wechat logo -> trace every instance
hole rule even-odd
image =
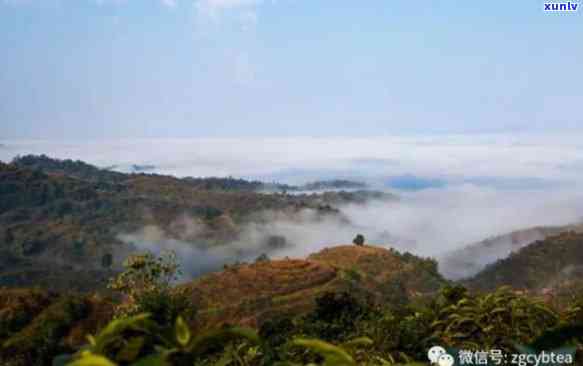
[[[433,346],[428,352],[428,358],[432,365],[443,366],[453,366],[455,362],[454,357],[446,352],[445,348],[438,346]]]

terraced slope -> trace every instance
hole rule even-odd
[[[224,323],[256,325],[266,319],[279,314],[298,314],[311,309],[317,297],[327,291],[349,290],[378,302],[395,300],[395,296],[401,297],[414,296],[437,290],[445,282],[433,266],[431,261],[385,249],[381,247],[346,245],[329,248],[310,256],[305,260],[287,259],[232,266],[221,272],[210,274],[182,287],[191,293],[194,301],[199,307],[199,326],[213,326]]]

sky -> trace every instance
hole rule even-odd
[[[74,140],[135,138],[330,137],[362,137],[407,134],[564,133],[583,132],[583,41],[583,12],[545,14],[543,0],[447,1],[420,2],[379,0],[355,1],[293,0],[0,0],[0,139],[31,139]]]

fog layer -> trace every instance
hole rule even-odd
[[[272,257],[303,256],[327,246],[350,243],[356,233],[364,234],[368,243],[391,246],[425,256],[440,258],[446,253],[470,243],[515,230],[541,225],[562,225],[577,222],[583,217],[583,196],[578,193],[583,181],[578,171],[583,165],[583,141],[579,136],[548,136],[468,135],[452,136],[388,137],[364,139],[341,138],[138,140],[86,142],[2,141],[0,160],[8,161],[18,154],[43,153],[52,157],[78,159],[100,166],[128,172],[133,165],[149,166],[151,172],[181,176],[232,176],[295,184],[317,179],[346,178],[367,182],[373,188],[397,193],[402,199],[397,201],[341,206],[341,211],[351,224],[334,217],[316,220],[308,210],[297,218],[268,217],[267,224],[247,225],[238,242],[210,249],[201,244],[169,240],[162,231],[154,235],[156,228],[146,228],[141,232],[120,234],[122,239],[142,249],[159,250],[163,248],[176,250],[185,261],[189,273],[195,275],[238,260],[249,260],[266,251]],[[286,247],[271,251],[262,246],[266,238],[275,235],[284,236],[290,244]],[[413,190],[407,189],[410,180]]]

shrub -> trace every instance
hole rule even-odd
[[[262,342],[259,336],[251,329],[235,327],[226,327],[193,335],[187,323],[179,316],[170,328],[165,328],[151,321],[149,314],[140,314],[130,317],[117,319],[108,324],[98,335],[89,337],[90,344],[72,357],[72,362],[69,366],[112,365],[116,362],[127,364],[160,366],[177,365],[199,365],[201,361],[209,358],[214,351],[228,349],[235,340],[243,340],[248,343],[259,346]],[[228,360],[221,363],[225,365],[230,364]]]
[[[115,312],[117,317],[133,315],[150,311],[153,316],[154,320],[164,323],[172,322],[178,314],[193,311],[190,301],[185,293],[171,288],[171,284],[179,278],[180,272],[175,253],[171,252],[166,252],[157,257],[150,253],[141,254],[128,257],[124,263],[125,270],[110,282],[109,288],[121,292],[125,297],[122,303],[117,306]]]
[[[348,292],[334,293],[336,292],[329,292],[316,299],[316,307],[313,312],[306,316],[303,323],[304,331],[308,334],[326,340],[345,340],[355,329],[355,324],[367,314],[367,307],[359,301]]]
[[[491,348],[504,349],[509,351],[513,350],[513,341],[525,344],[545,331],[559,325],[559,318],[557,313],[540,301],[516,294],[509,289],[503,287],[494,292],[483,295],[469,296],[458,287],[454,288],[446,288],[441,295],[446,300],[439,309],[439,314],[432,325],[435,335],[440,338],[443,345],[458,347],[477,348]]]

